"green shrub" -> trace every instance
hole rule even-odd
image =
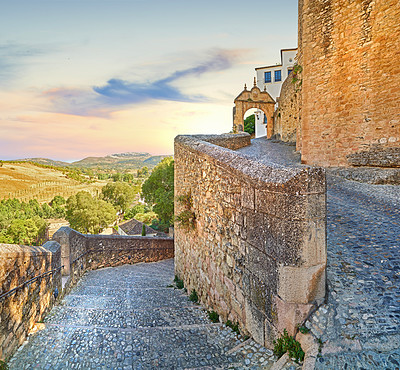
[[[189,300],[195,303],[199,302],[198,301],[198,296],[196,291],[194,290],[196,289],[193,289],[189,297]]]
[[[306,326],[302,325],[298,325],[297,327],[300,333],[301,332],[302,334],[306,334],[310,332],[310,328],[309,330]]]
[[[8,370],[9,368],[6,362],[5,362],[1,360],[0,361],[0,370]]]
[[[275,341],[273,341],[274,347],[273,351],[274,355],[278,358],[282,357],[283,354],[288,353],[288,356],[294,360],[297,363],[304,360],[305,354],[301,347],[300,343],[287,333],[286,329],[284,329],[284,334]]]
[[[239,327],[238,323],[233,323],[229,320],[227,320],[226,325],[227,326],[231,328],[232,330],[238,334],[240,334]]]
[[[219,316],[217,312],[213,311],[209,312],[208,311],[208,316],[210,320],[214,323],[220,322],[219,321]]]
[[[178,223],[181,227],[187,230],[194,229],[195,227],[195,223],[196,217],[193,208],[193,202],[192,197],[190,192],[187,194],[185,194],[177,197],[177,201],[182,205],[184,209],[177,215],[175,216],[174,221]]]
[[[184,287],[183,279],[182,281],[176,274],[174,280],[174,281],[176,285],[177,288],[179,289],[183,289]]]

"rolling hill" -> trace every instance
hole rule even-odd
[[[148,153],[142,152],[128,152],[124,153],[113,154],[102,157],[88,157],[81,160],[70,163],[61,161],[57,161],[46,158],[27,158],[16,161],[23,161],[55,166],[64,167],[86,168],[122,171],[133,171],[142,168],[144,165],[152,169],[164,158],[168,155],[160,155],[154,156]]]

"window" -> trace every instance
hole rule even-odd
[[[289,75],[293,72],[293,68],[288,68],[288,75]]]
[[[277,70],[275,71],[274,72],[274,78],[275,82],[277,82],[281,81],[281,70]]]
[[[264,124],[265,124],[269,123],[267,121],[267,117],[264,113]]]
[[[265,83],[269,83],[272,82],[271,76],[271,72],[265,72],[264,75],[264,79]]]

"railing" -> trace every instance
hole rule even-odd
[[[15,293],[20,289],[24,288],[25,286],[29,285],[33,282],[39,279],[41,279],[47,276],[54,274],[63,268],[64,268],[64,265],[61,266],[57,268],[46,272],[34,277],[20,285],[12,289],[7,292],[0,295],[0,301]]]

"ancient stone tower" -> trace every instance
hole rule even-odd
[[[400,167],[400,2],[396,0],[299,0],[299,46],[298,63],[302,68],[302,89],[300,101],[300,121],[297,134],[297,146],[301,151],[303,163],[312,165],[333,166],[369,166]]]

